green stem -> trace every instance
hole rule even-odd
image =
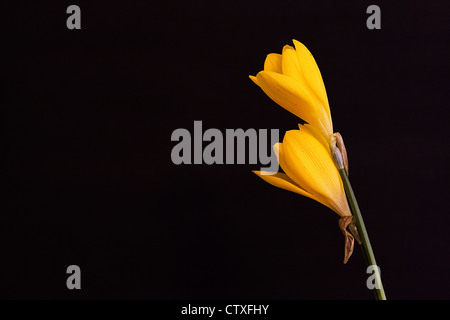
[[[356,226],[358,230],[365,258],[368,266],[377,266],[374,254],[369,238],[358,204],[349,180],[346,174],[345,169],[340,169],[339,172],[341,176],[346,194],[352,210],[355,220]],[[377,300],[386,300],[386,296],[383,287],[380,274],[378,272],[377,268],[375,268],[376,282],[379,288],[374,288],[375,296]]]

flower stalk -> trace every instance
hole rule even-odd
[[[355,219],[355,223],[358,230],[359,235],[361,242],[361,246],[363,250],[366,261],[368,266],[377,266],[375,257],[365,225],[363,219],[362,215],[360,210],[354,193],[347,175],[345,169],[341,168],[339,171],[349,203]],[[386,300],[386,294],[385,294],[378,267],[374,267],[375,277],[375,288],[373,289],[377,300]]]

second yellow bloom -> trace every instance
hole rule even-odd
[[[253,171],[267,182],[277,187],[291,191],[310,198],[319,202],[325,205],[342,217],[351,216],[351,214],[339,173],[331,157],[330,151],[317,139],[315,134],[305,126],[300,125],[300,130],[291,130],[286,133],[282,143],[275,144],[274,148],[278,153],[278,162],[285,173],[277,173],[273,175],[264,174],[264,172]]]

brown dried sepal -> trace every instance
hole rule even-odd
[[[342,156],[343,163],[346,174],[349,176],[349,167],[347,154],[344,142],[342,136],[339,132],[336,132],[332,135],[335,137],[336,141],[336,147],[339,149]]]
[[[348,229],[358,243],[359,244],[361,245],[362,242],[361,242],[357,227],[356,226],[354,217],[352,216],[353,218],[351,222],[348,226]]]
[[[339,220],[339,227],[343,233],[345,238],[345,243],[344,248],[345,252],[344,259],[343,263],[346,264],[351,256],[353,252],[354,246],[354,242],[355,238],[357,239],[358,243],[360,243],[359,234],[358,234],[356,226],[354,222],[354,217],[352,216],[344,216],[346,217],[341,217]],[[347,232],[347,228],[351,231],[349,232],[348,230]]]

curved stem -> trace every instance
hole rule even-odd
[[[352,211],[355,219],[356,226],[358,230],[365,258],[368,266],[374,266],[375,282],[376,285],[374,289],[375,296],[377,300],[386,300],[386,296],[384,290],[379,271],[375,258],[374,254],[364,222],[355,196],[349,180],[346,174],[345,169],[338,169],[341,176],[346,194]]]

